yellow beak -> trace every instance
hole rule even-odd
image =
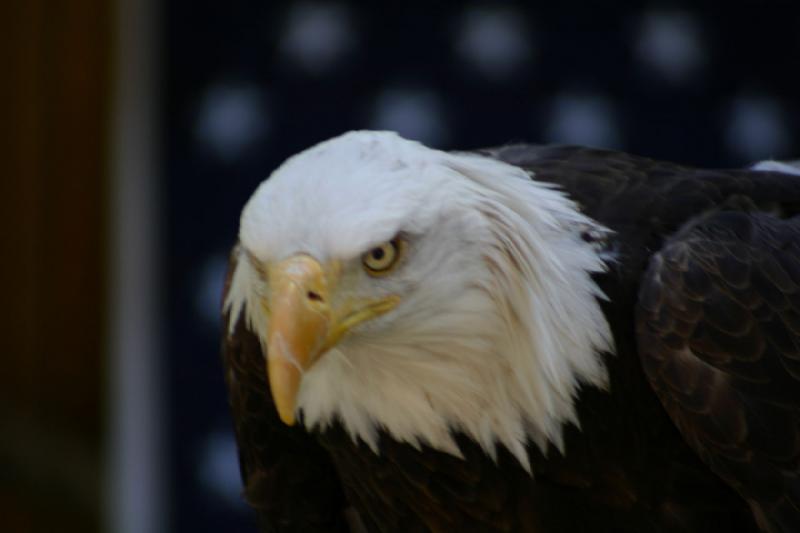
[[[298,254],[268,268],[268,280],[270,295],[267,305],[269,319],[267,335],[267,373],[273,399],[280,418],[286,425],[293,425],[295,421],[296,400],[303,374],[327,351],[337,343],[355,325],[384,313],[395,307],[399,300],[395,295],[368,302],[344,304],[342,309],[332,310],[332,295],[339,277],[340,268],[338,263],[332,262],[323,267],[316,259],[304,254]]]

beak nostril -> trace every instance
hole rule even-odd
[[[307,298],[312,301],[315,301],[322,302],[323,300],[322,296],[318,293],[313,291],[308,291],[307,294]]]

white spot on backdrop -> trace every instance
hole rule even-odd
[[[549,106],[550,118],[546,130],[546,139],[550,142],[571,143],[597,147],[616,148],[621,148],[621,136],[612,103],[606,98],[599,95],[578,93],[564,93],[556,97]]]
[[[691,76],[700,74],[708,59],[708,52],[703,35],[701,24],[696,17],[682,11],[660,12],[647,13],[641,21],[636,40],[636,54],[639,61],[663,79],[672,83],[683,83],[688,81]]]
[[[529,33],[522,14],[514,9],[508,8],[469,7],[465,10],[459,21],[455,41],[455,48],[461,59],[487,78],[498,80],[510,76],[531,58],[531,49]]]
[[[202,100],[195,129],[195,137],[223,160],[231,161],[241,156],[244,151],[266,135],[269,125],[266,107],[262,94],[255,86],[249,84],[233,85],[217,85],[208,90]]]
[[[392,130],[407,138],[420,141],[426,144],[434,146],[443,144],[446,140],[447,135],[441,106],[437,96],[433,91],[413,89],[389,89],[382,92],[377,98],[371,122],[371,128],[382,130]]]
[[[292,66],[297,66],[311,73],[319,74],[330,70],[354,45],[354,32],[352,18],[349,12],[343,5],[302,2],[293,5],[289,10],[285,24],[285,30],[280,42],[280,50]]]
[[[227,256],[221,254],[210,257],[202,266],[195,279],[195,307],[198,314],[209,324],[219,328],[221,321],[221,304],[225,278],[228,263]]]
[[[751,161],[779,156],[786,151],[789,143],[789,137],[788,126],[785,120],[785,111],[779,102],[774,99],[764,96],[749,96],[737,98],[731,105],[728,126],[726,133],[726,139],[729,150],[736,155]]]
[[[200,483],[208,492],[213,494],[231,506],[244,509],[246,507],[241,496],[242,489],[238,461],[237,447],[233,433],[225,431],[218,431],[208,435],[206,439],[202,444],[198,457],[197,474]]]

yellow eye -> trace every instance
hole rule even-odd
[[[377,276],[387,274],[397,263],[402,254],[405,245],[404,241],[399,238],[395,238],[390,241],[381,244],[371,249],[362,256],[362,263],[369,274]]]

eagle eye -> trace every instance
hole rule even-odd
[[[384,275],[391,271],[396,265],[401,256],[404,249],[404,241],[397,236],[393,239],[383,243],[371,249],[362,256],[362,263],[366,271],[371,275],[377,276]]]

